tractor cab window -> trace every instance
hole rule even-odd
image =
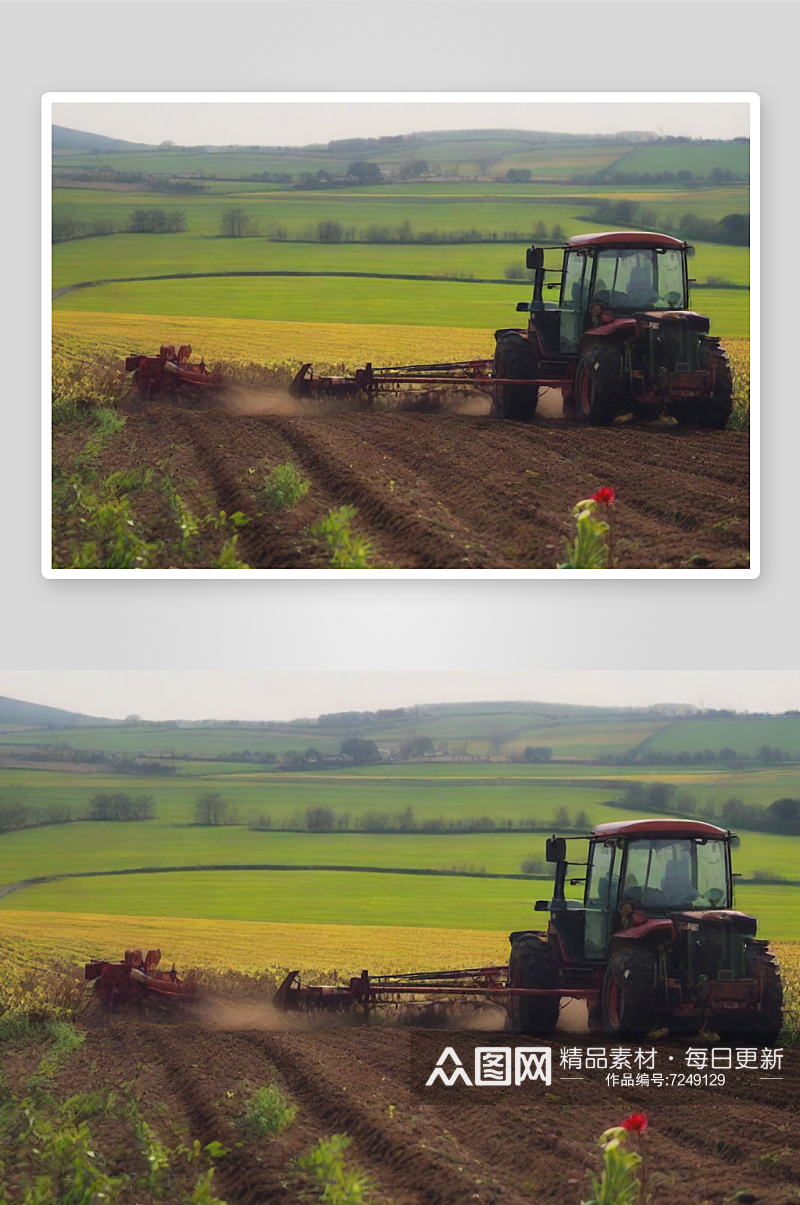
[[[592,263],[586,252],[571,251],[566,254],[562,281],[560,325],[559,330],[559,351],[563,354],[573,354],[577,352],[579,344],[587,319],[590,280]]]
[[[596,261],[592,299],[616,309],[626,310],[679,309],[684,307],[684,279],[683,260],[680,250],[659,251],[651,249],[606,249],[599,250]]]
[[[655,251],[655,260],[657,275],[657,287],[658,297],[654,307],[658,309],[684,309],[687,303],[685,296],[684,265],[683,254],[678,250]]]
[[[586,308],[588,301],[588,288],[591,270],[591,264],[585,252],[571,252],[567,255],[563,279],[562,308],[572,310],[582,310]]]
[[[592,856],[587,881],[585,902],[587,907],[607,907],[608,903],[611,869],[615,851],[612,844],[606,844],[600,841],[595,841],[592,848]]]
[[[586,958],[603,958],[614,924],[614,914],[616,910],[617,889],[622,850],[616,848],[616,842],[595,841],[592,845],[590,863],[588,870],[585,897],[585,914],[584,947]]]
[[[696,841],[684,838],[671,838],[660,840],[643,839],[631,841],[628,847],[624,881],[620,899],[658,910],[719,908],[728,905],[726,857],[724,842],[717,840]]]

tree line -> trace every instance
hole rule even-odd
[[[141,794],[133,796],[120,792],[114,793],[98,793],[91,799],[85,814],[75,815],[69,804],[53,803],[40,807],[30,805],[21,801],[0,797],[0,833],[28,828],[82,821],[143,821],[156,819],[155,801],[152,796]]]
[[[585,219],[596,223],[635,226],[688,239],[737,245],[750,245],[750,214],[731,213],[718,220],[700,217],[690,212],[674,219],[669,214],[663,214],[659,217],[655,209],[629,198],[599,199]]]
[[[534,229],[480,230],[476,227],[444,231],[437,229],[415,229],[408,220],[396,225],[373,223],[363,227],[348,225],[334,219],[325,219],[293,232],[283,225],[271,222],[263,231],[255,216],[241,205],[224,210],[220,216],[219,233],[222,238],[250,238],[263,237],[270,241],[295,243],[405,245],[440,245],[494,243],[529,243],[532,239],[540,242],[563,243],[566,237],[563,227],[555,223],[550,234],[542,221]]]
[[[670,751],[672,750],[635,749],[619,754],[609,754],[601,755],[596,759],[600,764],[632,766],[641,765],[689,765],[722,764],[734,768],[743,764],[766,764],[793,763],[800,760],[800,753],[783,750],[779,747],[762,744],[754,754],[744,754],[729,746],[716,751],[711,749]]]
[[[673,813],[678,812],[696,816],[711,823],[718,823],[725,827],[740,827],[752,830],[800,837],[800,799],[782,797],[765,806],[745,802],[735,797],[717,803],[711,802],[699,805],[694,795],[668,783],[634,783],[627,786],[618,802],[622,807],[640,812]]]
[[[252,811],[246,823],[253,831],[284,831],[318,833],[420,834],[425,835],[491,833],[517,831],[589,831],[589,820],[585,811],[580,810],[572,818],[565,807],[558,808],[550,820],[527,817],[513,819],[489,816],[475,817],[418,817],[410,806],[396,812],[369,810],[355,816],[318,804],[276,821],[265,811]],[[203,793],[197,797],[192,815],[195,824],[205,826],[239,825],[243,823],[236,807],[220,793]]]
[[[78,239],[111,235],[121,233],[167,234],[187,231],[187,218],[185,210],[166,210],[156,207],[143,207],[133,210],[125,226],[117,227],[111,218],[99,217],[89,222],[85,222],[68,215],[54,215],[52,223],[52,242],[57,243]]]
[[[669,170],[654,172],[625,172],[619,171],[611,172],[607,169],[596,173],[579,173],[572,176],[571,184],[590,185],[608,184],[621,185],[655,185],[676,183],[691,187],[710,182],[715,184],[732,183],[748,183],[750,178],[749,173],[735,172],[716,166],[706,175],[695,174],[685,168],[674,172]]]

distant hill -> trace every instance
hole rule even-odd
[[[53,150],[88,151],[110,152],[115,151],[126,151],[150,149],[150,144],[137,143],[92,133],[75,130],[57,125],[52,126],[52,142]]]
[[[0,724],[40,726],[79,727],[95,727],[116,722],[103,718],[89,716],[60,709],[0,696]]]

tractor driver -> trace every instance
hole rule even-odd
[[[692,880],[687,860],[682,858],[676,858],[667,864],[662,880],[661,889],[670,905],[680,907],[692,906],[697,901],[698,891]]]
[[[651,306],[657,299],[657,294],[653,285],[652,270],[652,264],[646,259],[644,263],[639,262],[632,268],[627,287],[628,298],[634,307],[645,306]]]

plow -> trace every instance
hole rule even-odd
[[[537,901],[534,911],[550,913],[546,928],[511,932],[508,964],[392,975],[372,975],[365,969],[342,984],[304,984],[299,970],[289,971],[272,999],[275,1009],[289,1013],[353,1013],[365,1020],[378,1008],[406,1009],[401,1019],[425,1021],[432,1011],[445,1012],[466,1001],[503,1007],[509,1031],[550,1035],[556,1028],[562,1004],[570,999],[586,1001],[589,1030],[610,1036],[644,1036],[652,1029],[704,1033],[765,1043],[775,1041],[783,1023],[783,992],[779,966],[766,941],[756,938],[757,918],[734,909],[731,852],[739,840],[729,831],[705,822],[675,818],[618,821],[598,825],[588,837],[550,837],[546,843],[546,860],[554,866],[551,899]],[[86,978],[96,980],[98,995],[109,1006],[152,998],[174,1004],[195,998],[195,980],[182,981],[175,971],[159,971],[160,951],[128,951],[121,963],[87,963]],[[585,857],[568,856],[567,841],[588,841]],[[583,899],[566,897],[566,884],[583,886]],[[567,879],[572,865],[582,869],[580,877]]]
[[[302,364],[289,389],[291,397],[321,399],[362,395],[370,409],[379,394],[408,395],[435,392],[477,390],[488,395],[495,410],[503,390],[509,387],[540,388],[558,388],[564,385],[564,376],[539,377],[535,381],[527,377],[511,378],[497,376],[495,361],[491,359],[409,365],[378,368],[369,363],[350,376],[316,376],[311,363]]]
[[[172,1006],[192,1000],[196,997],[197,985],[193,977],[185,980],[178,975],[174,966],[168,971],[158,969],[161,958],[160,950],[150,950],[143,956],[141,950],[128,949],[120,961],[95,960],[86,964],[84,972],[85,980],[94,982],[96,995],[109,1012],[121,1006],[150,1002]]]
[[[197,388],[205,390],[218,390],[223,383],[221,370],[208,370],[203,359],[193,364],[190,359],[192,351],[191,345],[180,346],[176,352],[174,345],[162,345],[157,356],[150,356],[134,352],[126,358],[126,372],[133,374],[133,384],[149,395],[166,389]]]
[[[710,319],[689,309],[688,259],[694,248],[671,236],[635,230],[572,236],[564,246],[546,249],[562,253],[558,267],[545,267],[545,248],[532,245],[526,251],[526,264],[533,281],[533,299],[516,303],[516,310],[527,314],[527,326],[497,329],[493,358],[381,367],[368,363],[348,376],[318,374],[310,361],[301,365],[288,390],[296,400],[360,397],[369,409],[381,394],[396,394],[407,401],[416,396],[475,390],[488,395],[492,417],[526,422],[534,417],[542,388],[560,390],[565,413],[587,426],[610,426],[619,415],[648,420],[666,416],[680,424],[720,429],[726,425],[733,409],[733,381],[729,359],[718,338],[710,336]],[[157,356],[131,355],[125,363],[138,385],[149,394],[170,388],[217,389],[223,385],[221,372],[190,361],[191,348],[164,345]],[[545,300],[545,290],[558,290],[558,301]]]

